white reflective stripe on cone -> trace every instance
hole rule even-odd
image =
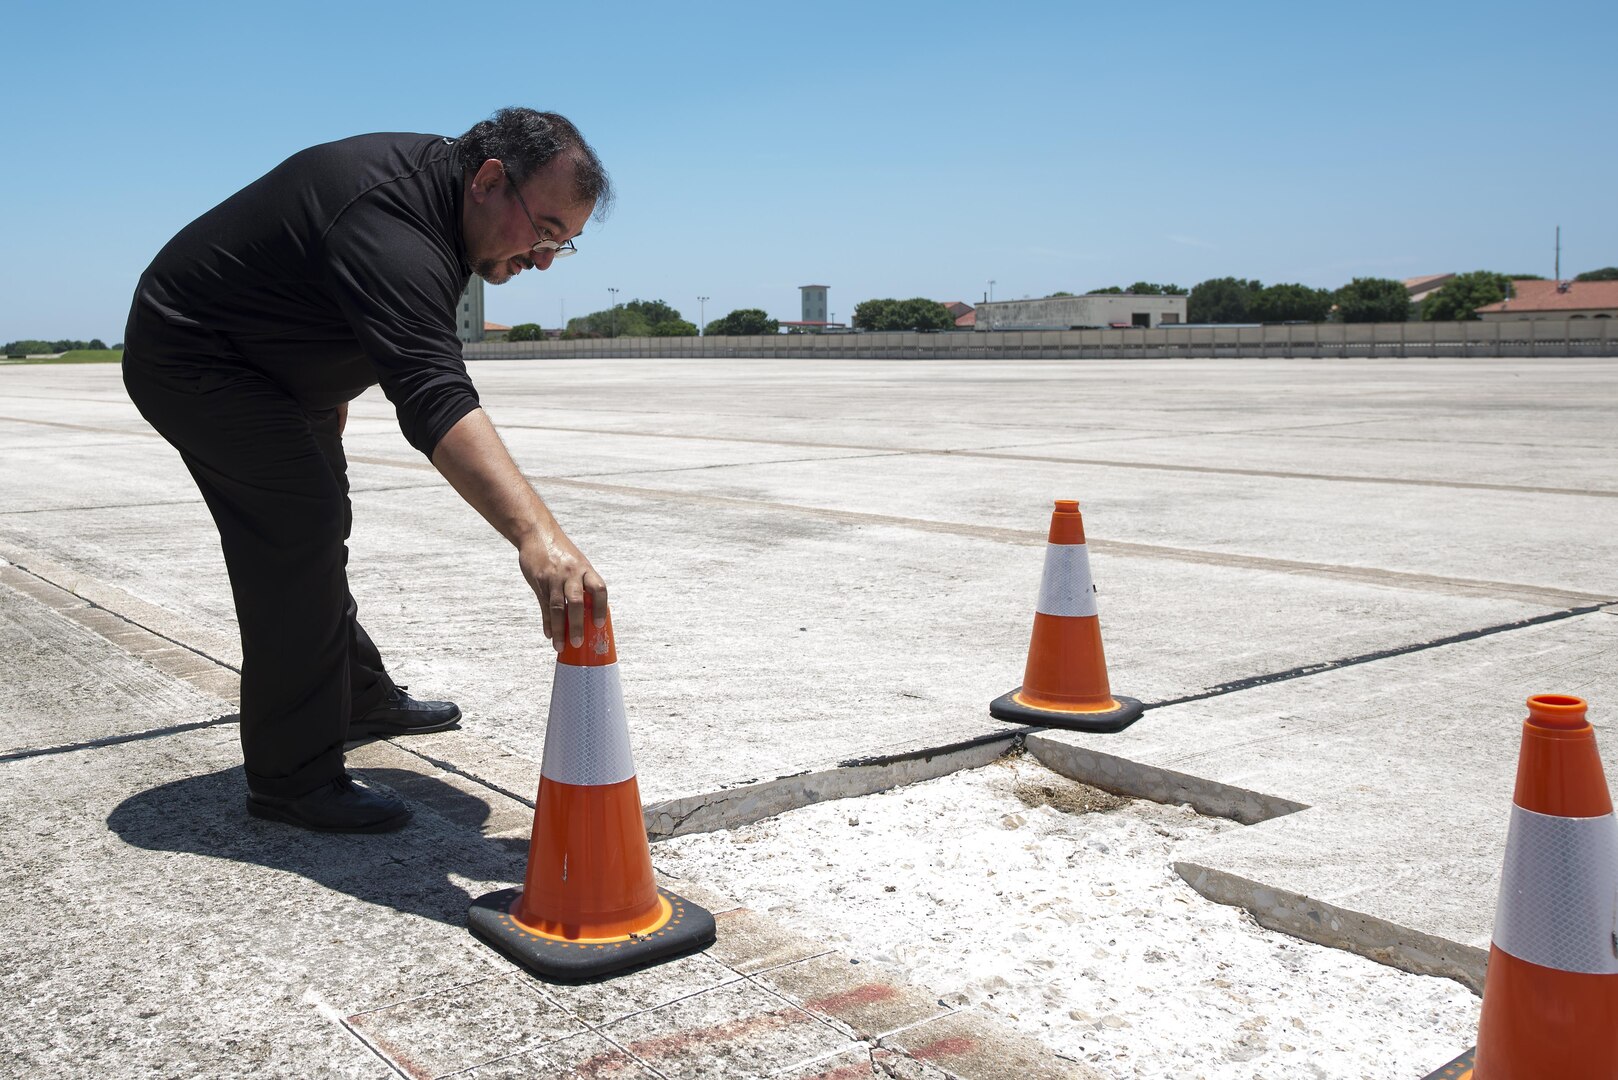
[[[1494,945],[1518,959],[1554,970],[1607,975],[1618,974],[1618,821],[1612,814],[1591,818],[1570,818],[1544,815],[1513,805],[1493,937]]]
[[[617,664],[589,667],[558,663],[555,669],[542,766],[542,776],[555,781],[584,786],[615,784],[635,776]]]
[[[1037,609],[1040,614],[1075,617],[1094,616],[1098,613],[1095,590],[1089,566],[1086,546],[1082,544],[1048,544]]]

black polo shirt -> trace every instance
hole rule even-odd
[[[471,275],[461,230],[462,174],[453,139],[421,134],[379,132],[305,149],[190,224],[164,247],[139,281],[125,341],[132,360],[183,349],[192,363],[207,351],[209,363],[243,365],[268,376],[309,409],[329,409],[380,382],[410,443],[429,457],[443,435],[479,402],[462,360],[456,325],[458,301]],[[214,347],[197,348],[200,334]]]

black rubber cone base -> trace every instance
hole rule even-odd
[[[1469,1050],[1439,1070],[1429,1075],[1425,1080],[1472,1080],[1474,1073],[1474,1066],[1475,1048]]]
[[[992,701],[989,710],[992,717],[1009,722],[1082,731],[1111,733],[1121,731],[1143,715],[1145,705],[1136,699],[1113,695],[1120,707],[1112,710],[1097,712],[1080,712],[1035,708],[1016,701],[1014,695],[1020,691],[1021,687]]]
[[[670,904],[674,912],[666,925],[647,935],[614,942],[565,942],[535,934],[514,920],[509,913],[522,889],[508,888],[478,898],[469,909],[469,928],[474,935],[525,968],[545,978],[562,982],[585,981],[642,967],[710,946],[716,941],[716,922],[710,912],[660,887],[658,891]]]

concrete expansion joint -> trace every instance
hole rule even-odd
[[[74,599],[90,611],[102,613],[132,628],[137,629],[174,647],[182,649],[221,668],[240,676],[240,668],[180,639],[153,628],[122,612],[98,602],[36,570],[24,564],[0,560],[0,563]],[[77,618],[58,609],[61,614],[91,630],[97,630],[83,619]],[[129,652],[141,657],[141,650],[125,649]]]
[[[1189,805],[1200,814],[1221,817],[1248,826],[1309,809],[1307,804],[1129,759],[1035,734],[1027,738],[1027,751],[1044,766],[1064,776],[1114,794],[1172,805]]]
[[[311,987],[304,992],[301,1000],[306,1004],[311,1005],[321,1017],[341,1028],[349,1038],[353,1040],[372,1054],[395,1074],[408,1080],[413,1080],[410,1074],[406,1072],[384,1052],[358,1031],[349,1022],[349,1018],[344,1016]]]
[[[1340,949],[1413,974],[1451,978],[1481,995],[1488,956],[1486,949],[1463,945],[1383,919],[1193,862],[1175,861],[1172,868],[1188,885],[1208,900],[1246,910],[1263,927],[1314,943]]]
[[[658,475],[709,471],[769,465],[815,463],[834,461],[848,461],[907,456],[915,452],[905,451],[777,459],[752,460],[740,462],[721,462],[701,465],[681,466],[657,469],[637,468],[603,472],[570,473],[544,479],[558,478],[579,481],[606,477],[628,475]]]
[[[0,755],[0,763],[93,750],[135,742],[145,741],[237,722],[237,714],[232,713],[220,715],[209,720],[167,726],[73,743],[61,744],[49,747],[31,749]]]
[[[759,821],[788,811],[826,801],[871,794],[983,766],[1018,748],[1027,732],[994,731],[963,741],[888,755],[842,761],[831,767],[805,771],[723,790],[667,800],[645,806],[644,817],[649,839],[653,842],[679,835],[723,830]]]
[[[1343,658],[1317,662],[1282,671],[1253,676],[1217,685],[1205,691],[1162,701],[1146,703],[1147,710],[1190,703],[1223,696],[1275,683],[1302,678],[1400,656],[1431,650],[1590,614],[1612,610],[1614,601],[1603,602],[1571,607],[1516,621],[1461,632],[1430,640]]]
[[[463,768],[448,760],[427,754],[402,743],[390,741],[390,745],[443,772],[459,777],[490,791],[517,802],[531,809],[535,808],[536,804],[534,799],[522,795],[484,777]]]

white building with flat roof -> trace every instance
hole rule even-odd
[[[976,308],[974,329],[978,331],[1003,330],[1058,330],[1102,327],[1154,327],[1186,322],[1188,296],[1140,295],[1124,293],[1050,297],[1009,301],[985,301]]]

